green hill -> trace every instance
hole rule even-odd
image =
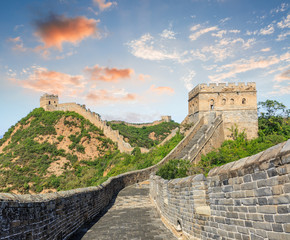
[[[116,144],[105,136],[101,130],[80,115],[74,112],[55,111],[51,112],[45,111],[41,108],[37,108],[30,113],[7,131],[2,139],[0,139],[0,192],[28,193],[43,193],[89,186],[97,185],[104,181],[109,177],[131,170],[144,168],[156,163],[162,159],[183,138],[179,133],[170,141],[162,147],[154,149],[146,154],[141,154],[140,149],[135,147],[132,155],[118,152]]]
[[[121,123],[120,124],[108,122],[112,129],[117,130],[119,130],[119,133],[124,136],[125,140],[130,143],[131,146],[136,147],[136,146],[140,147],[144,147],[149,149],[154,146],[159,144],[160,143],[170,134],[172,130],[179,126],[179,124],[173,121],[169,122],[163,122],[159,124],[152,126],[144,126],[141,128],[130,126],[125,125],[127,124]]]

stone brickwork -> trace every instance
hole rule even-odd
[[[290,239],[290,139],[288,141],[277,145],[253,156],[236,161],[214,169],[209,174],[207,178],[202,175],[193,176],[182,179],[177,179],[168,181],[156,176],[151,177],[150,195],[155,202],[160,212],[176,229],[180,229],[191,239],[251,239],[260,240],[264,239],[279,240],[285,240]]]
[[[104,183],[97,187],[92,187],[54,193],[31,195],[20,195],[4,193],[0,193],[0,232],[1,240],[16,239],[38,239],[42,240],[53,239],[66,239],[82,225],[97,215],[100,211],[106,207],[115,194],[125,187],[144,180],[149,179],[150,175],[157,171],[159,167],[177,156],[181,149],[185,147],[189,140],[200,127],[203,124],[202,119],[190,130],[190,132],[172,151],[157,164],[151,167],[141,170],[126,173],[110,178]],[[57,110],[65,110],[67,105],[59,104],[60,108]],[[69,104],[69,108],[76,107],[78,110],[77,104]]]
[[[210,115],[213,111],[218,115],[223,115],[224,133],[224,138],[228,140],[231,136],[230,128],[236,124],[240,131],[244,130],[246,132],[248,139],[256,138],[258,131],[257,103],[256,90],[256,83],[238,83],[237,85],[234,83],[220,83],[218,84],[213,83],[209,84],[200,84],[188,93],[188,113],[187,122],[195,122],[203,116],[207,117],[205,122],[210,122]]]

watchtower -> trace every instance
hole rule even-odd
[[[172,116],[167,116],[169,115],[165,116],[161,116],[161,120],[165,122],[170,122],[172,120],[171,117]]]
[[[225,139],[229,139],[231,135],[230,128],[235,125],[237,125],[240,131],[245,130],[248,140],[257,137],[258,127],[257,107],[256,84],[252,82],[247,84],[243,83],[221,83],[217,84],[213,83],[208,84],[199,84],[194,89],[189,92],[188,105],[188,117],[191,122],[195,122],[203,116],[205,116],[206,121],[210,121],[214,116],[222,114],[224,126]]]
[[[57,107],[59,103],[58,96],[59,95],[55,95],[43,94],[45,95],[41,96],[40,101],[40,107],[44,108],[46,110],[52,110],[56,107]]]

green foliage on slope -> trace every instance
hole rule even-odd
[[[202,156],[201,160],[197,165],[191,166],[184,164],[182,160],[176,160],[174,164],[178,165],[183,164],[187,170],[187,174],[190,175],[202,173],[206,175],[212,168],[250,156],[258,153],[287,140],[290,139],[290,125],[289,110],[282,104],[276,101],[269,100],[259,103],[259,116],[258,120],[259,132],[259,137],[252,140],[247,140],[244,132],[238,132],[237,128],[232,128],[233,140],[228,140],[223,143],[221,147],[208,153],[206,156]],[[160,169],[158,174],[163,177],[168,176],[174,163],[169,162]],[[181,177],[177,174],[173,174],[170,179]]]
[[[38,193],[44,190],[65,190],[82,187],[97,185],[108,179],[108,177],[117,175],[131,170],[140,169],[156,164],[174,148],[183,137],[178,134],[163,146],[152,149],[149,153],[143,154],[137,146],[131,155],[119,152],[113,142],[104,136],[103,132],[87,120],[75,112],[68,112],[58,111],[48,112],[39,108],[34,110],[12,127],[8,131],[0,141],[0,171],[0,192],[34,193]],[[86,150],[85,146],[83,145],[84,141],[89,142],[98,141],[98,147],[99,154],[93,159],[82,158]],[[59,173],[48,170],[53,164],[57,166],[59,161],[64,161]],[[63,120],[64,129],[58,129],[60,120]],[[68,141],[67,148],[62,148],[64,141]],[[66,130],[66,137],[64,131],[60,130]]]
[[[152,126],[144,126],[141,128],[134,127],[132,126],[128,126],[123,123],[117,124],[108,122],[109,125],[115,130],[119,130],[119,133],[125,137],[127,139],[131,146],[136,147],[144,147],[149,149],[150,148],[156,145],[157,145],[165,139],[168,134],[174,129],[179,126],[179,124],[173,121],[169,122],[165,122]],[[149,137],[149,133],[154,133],[154,138],[156,138],[155,140]]]

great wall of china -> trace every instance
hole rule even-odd
[[[249,138],[254,138],[257,134],[257,114],[255,85],[251,83],[235,85],[198,85],[189,95],[189,113],[184,122],[193,125],[184,138],[167,156],[154,166],[141,170],[125,173],[109,179],[99,186],[47,194],[29,195],[18,195],[6,193],[0,194],[0,220],[1,226],[0,233],[1,239],[68,239],[78,228],[101,212],[121,189],[135,183],[150,179],[150,195],[160,213],[166,220],[171,225],[190,239],[290,239],[290,140],[284,142],[256,155],[213,169],[207,177],[199,175],[168,181],[153,175],[157,169],[171,159],[184,158],[196,163],[202,154],[205,154],[222,143],[229,136],[228,129],[231,116],[235,116],[231,124],[237,123],[248,134]],[[97,114],[93,113],[81,106],[74,104],[59,104],[57,110],[64,110],[75,111],[84,116],[105,132],[107,127]],[[114,140],[122,145],[123,140],[121,136]],[[127,144],[123,149],[128,149]]]

